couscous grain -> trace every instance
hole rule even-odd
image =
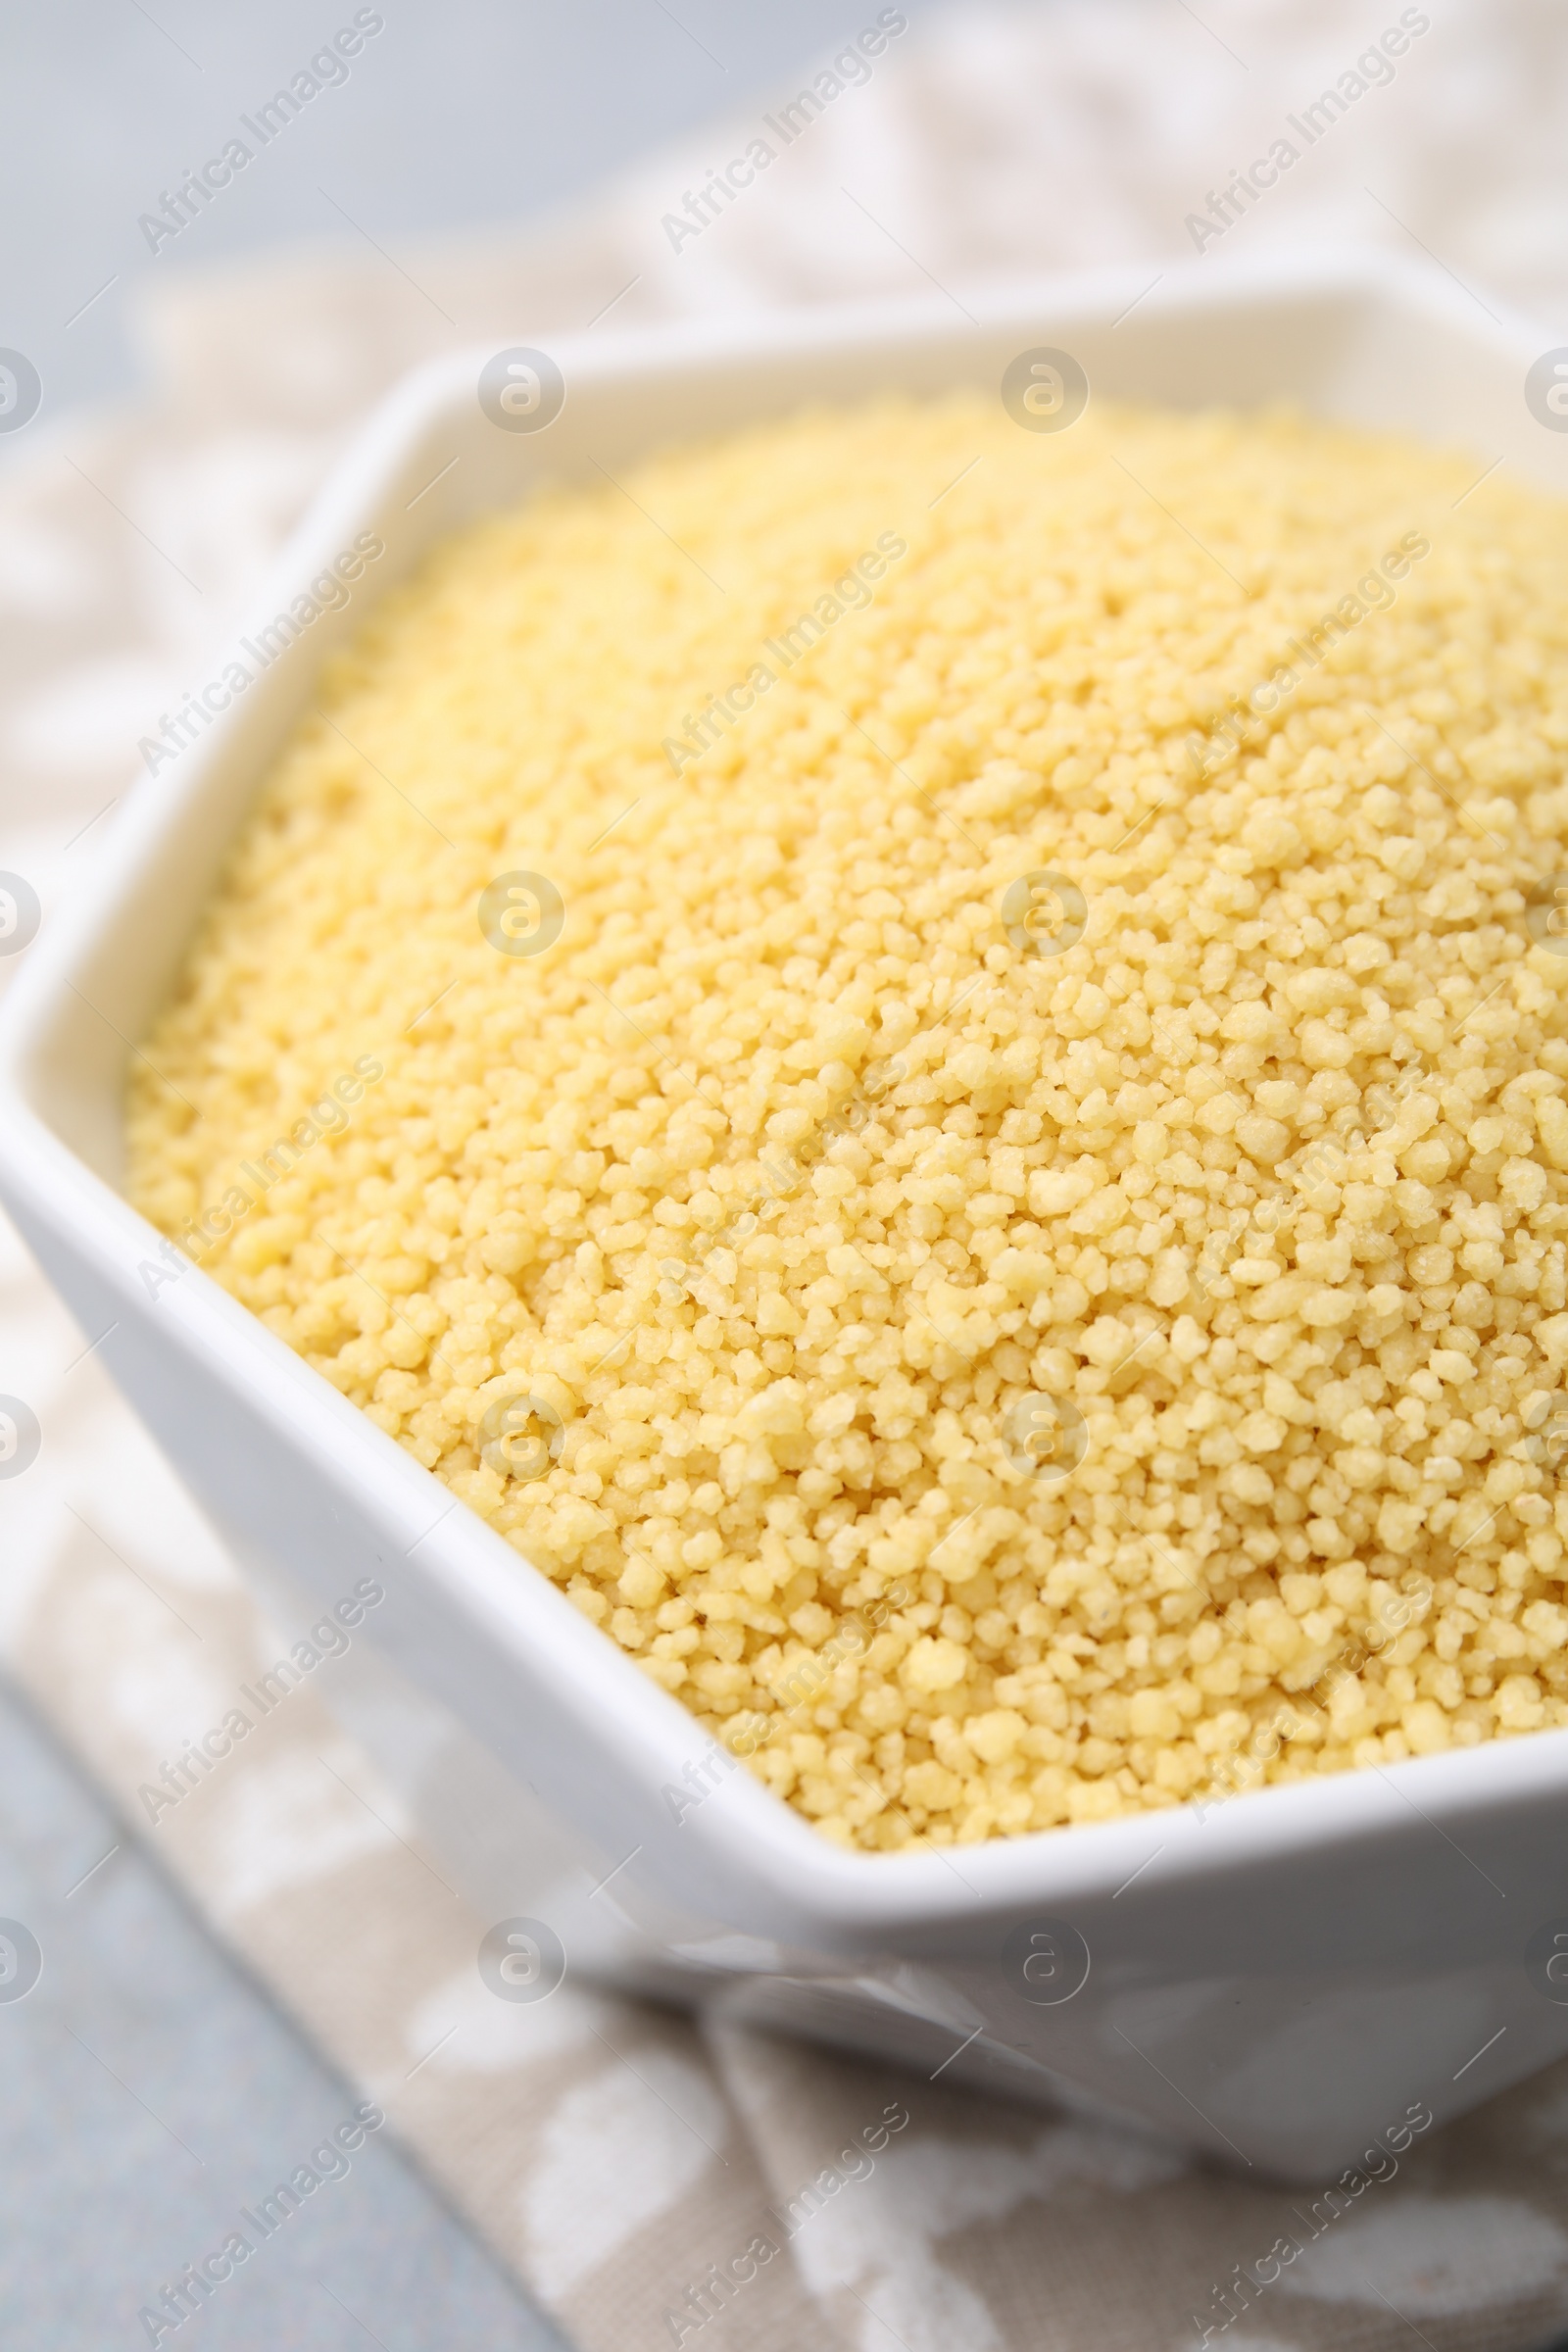
[[[471,527],[382,604],[275,765],[130,1086],[131,1196],[829,1836],[872,1848],[1017,1834],[1568,1722],[1568,1502],[1555,1484],[1568,1316],[1568,963],[1530,889],[1568,864],[1568,514],[1464,459],[1297,418],[1092,409],[1069,432],[1030,434],[977,392],[771,422]]]

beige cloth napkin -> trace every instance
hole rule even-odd
[[[453,1890],[368,1758],[331,1720],[331,1660],[192,1794],[150,1824],[135,1794],[303,1630],[271,1628],[15,1241],[0,1242],[0,1387],[31,1401],[46,1435],[36,1467],[0,1489],[0,1653],[207,1918],[345,2071],[385,2105],[394,2131],[491,2246],[588,2352],[675,2344],[920,2352],[1137,2352],[1208,2340],[1241,2352],[1306,2346],[1527,2348],[1568,2322],[1568,2067],[1553,2070],[1425,2143],[1313,2238],[1305,2200],[1205,2172],[1130,2131],[991,2103],[956,2087],[642,2005],[573,1979],[538,2005],[495,2001],[475,1968],[483,1921]],[[1327,86],[1366,85],[1255,210],[1200,244],[1211,255],[1326,233],[1428,250],[1486,306],[1501,294],[1540,317],[1544,347],[1561,339],[1568,223],[1542,193],[1555,188],[1568,20],[1528,0],[1426,10],[1392,81],[1355,63],[1399,12],[1312,0],[1074,3],[1030,14],[973,8],[893,34],[865,76],[818,59],[800,81],[824,95],[789,142],[766,131],[791,87],[631,172],[595,210],[537,230],[384,256],[369,244],[162,282],[143,306],[154,394],[135,414],[38,421],[0,476],[0,866],[24,873],[51,906],[93,854],[135,768],[133,743],[192,680],[356,416],[404,367],[459,341],[502,344],[702,309],[925,288],[1107,259],[1147,259],[1150,277],[1197,246],[1188,218]],[[698,234],[671,230],[689,193],[759,136],[776,149],[764,172]]]

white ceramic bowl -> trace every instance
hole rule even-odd
[[[541,432],[496,429],[475,395],[485,352],[436,362],[402,385],[359,434],[258,597],[248,639],[367,530],[386,545],[346,607],[313,622],[178,759],[136,787],[89,884],[34,944],[6,1006],[0,1050],[0,1196],[131,1400],[255,1578],[322,1606],[370,1574],[388,1590],[335,1686],[345,1714],[406,1787],[429,1834],[488,1917],[544,1916],[576,1965],[680,1998],[716,1992],[743,2014],[1011,2089],[1105,2103],[1232,2163],[1320,2181],[1407,2113],[1449,2117],[1568,2049],[1568,2014],[1526,1966],[1525,1943],[1560,1908],[1568,1733],[1557,1732],[1177,1811],[954,1850],[872,1857],[837,1851],[742,1770],[719,1772],[700,1804],[669,1801],[715,1752],[689,1716],[492,1531],[198,1269],[156,1283],[160,1240],[119,1194],[125,1045],[151,1019],[256,784],[304,706],[322,659],[361,623],[367,604],[456,524],[543,479],[616,473],[644,449],[823,398],[999,379],[1020,350],[1050,344],[1077,356],[1095,391],[1187,406],[1290,397],[1322,414],[1460,442],[1568,492],[1568,445],[1527,410],[1522,379],[1545,338],[1491,316],[1445,275],[1322,255],[1249,270],[1220,264],[1108,274],[968,299],[882,305],[558,343],[565,409]]]

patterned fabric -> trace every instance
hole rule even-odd
[[[1524,2350],[1568,2322],[1568,2067],[1556,2069],[1409,2150],[1332,2220],[1312,2200],[1209,2174],[1134,2132],[990,2103],[966,2091],[566,1983],[545,2002],[498,2002],[475,1967],[483,1931],[366,1754],[332,1721],[329,1658],[190,1793],[150,1821],[136,1794],[301,1633],[271,1628],[14,1241],[0,1257],[1,1387],[29,1400],[45,1431],[38,1464],[0,1488],[0,1647],[10,1666],[209,1921],[369,2097],[446,2194],[588,2352],[670,2343],[941,2352],[1105,2352],[1209,2341],[1243,2352],[1334,2345]],[[592,214],[540,232],[404,253],[395,268],[368,247],[163,281],[143,308],[156,394],[138,413],[34,426],[0,477],[0,866],[26,874],[50,906],[94,854],[142,734],[190,683],[358,414],[403,368],[450,344],[613,330],[643,318],[940,284],[1139,256],[1150,270],[1215,244],[1187,221],[1302,108],[1349,75],[1362,90],[1221,239],[1226,254],[1327,231],[1431,251],[1477,296],[1560,318],[1568,219],[1547,207],[1568,56],[1568,19],[1523,0],[1436,11],[1390,79],[1354,67],[1383,24],[1335,0],[1202,9],[1088,0],[1033,15],[965,10],[903,35],[786,142],[758,106],[631,173]],[[759,137],[775,149],[766,169],[697,234],[670,230],[687,193]]]

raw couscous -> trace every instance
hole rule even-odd
[[[1568,1722],[1558,1389],[1568,1351],[1568,964],[1530,890],[1568,863],[1568,514],[1468,459],[1298,418],[1092,408],[1068,432],[1029,433],[978,392],[796,416],[537,500],[464,531],[382,603],[275,764],[129,1085],[130,1194],[156,1223],[494,1527],[769,1785],[840,1841],[876,1848],[1014,1835]]]

